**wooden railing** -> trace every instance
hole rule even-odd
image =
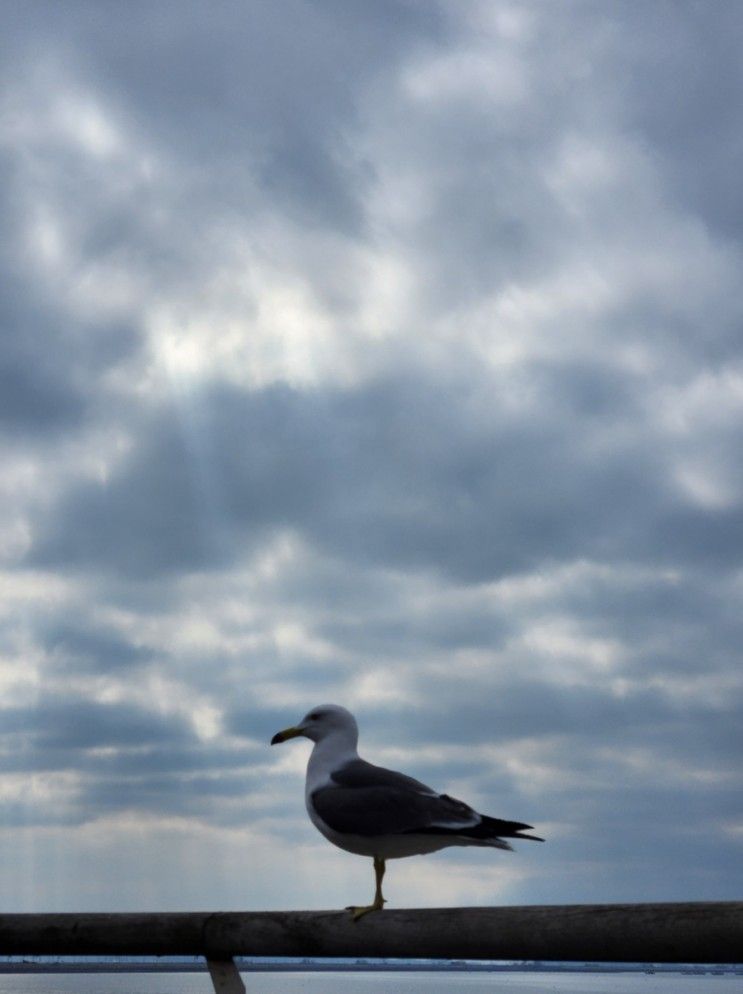
[[[625,904],[388,910],[370,914],[355,923],[347,912],[92,913],[38,914],[0,914],[0,955],[119,956],[156,955],[192,955],[206,958],[217,992],[245,991],[232,961],[232,957],[320,957],[572,961],[592,962],[735,963],[743,961],[743,902],[704,902],[700,903]]]

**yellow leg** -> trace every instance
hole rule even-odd
[[[350,906],[347,910],[351,911],[353,920],[357,921],[370,912],[375,911],[382,910],[385,902],[382,893],[382,882],[385,872],[386,866],[384,860],[374,856],[374,865],[376,886],[374,900],[372,904],[365,906]]]

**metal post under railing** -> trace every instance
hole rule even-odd
[[[216,994],[246,994],[246,990],[238,970],[232,958],[224,959],[207,959],[207,966]]]

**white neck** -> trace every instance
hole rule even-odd
[[[357,736],[349,730],[339,729],[326,736],[315,744],[308,762],[306,781],[306,792],[310,793],[328,782],[332,771],[352,760],[358,759],[357,744]]]

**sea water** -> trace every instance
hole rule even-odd
[[[415,973],[247,973],[242,975],[248,994],[573,994],[742,994],[743,980],[740,976],[693,976],[678,974],[635,974],[543,973],[533,972],[500,974],[496,973],[425,972]],[[210,994],[213,989],[207,973],[120,974],[6,974],[0,976],[0,994]]]

